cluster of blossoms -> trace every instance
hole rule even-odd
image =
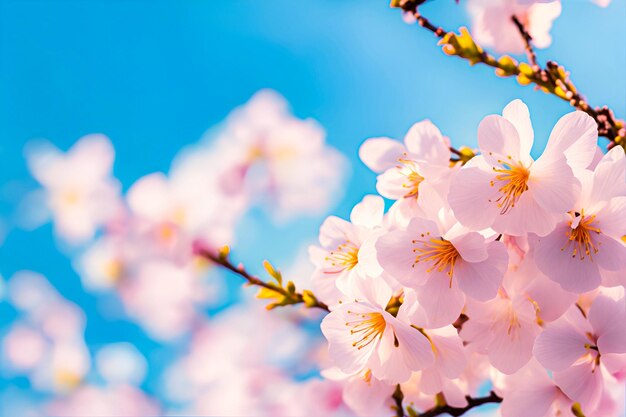
[[[36,397],[13,391],[2,396],[0,415],[122,415],[203,414],[308,415],[348,415],[338,383],[306,377],[314,372],[324,339],[303,325],[309,318],[299,313],[272,318],[257,312],[258,320],[250,320],[249,304],[223,309],[232,297],[213,271],[212,264],[193,253],[198,245],[208,250],[233,241],[242,218],[254,207],[263,206],[280,222],[299,215],[320,215],[338,196],[346,163],[344,157],[324,143],[324,130],[313,120],[300,120],[291,115],[283,98],[270,91],[261,91],[245,105],[233,111],[222,125],[210,131],[203,141],[179,152],[168,175],[156,172],[138,179],[122,197],[120,182],[113,177],[114,150],[107,136],[86,135],[65,153],[45,142],[27,148],[28,165],[34,177],[43,187],[26,198],[25,213],[43,219],[34,209],[45,207],[63,247],[69,248],[84,288],[108,301],[98,307],[112,307],[105,315],[119,317],[121,310],[141,327],[149,338],[161,344],[161,360],[149,364],[134,346],[124,343],[94,346],[85,342],[85,314],[78,306],[64,299],[42,275],[27,271],[17,273],[7,281],[7,301],[18,317],[2,335],[2,369],[4,378],[25,377]],[[158,399],[153,388],[143,384],[149,365],[151,374],[161,380]],[[294,397],[306,397],[306,405],[292,401]],[[278,349],[273,342],[279,338],[282,342]]]
[[[486,381],[503,401],[500,414],[504,417],[571,415],[572,406],[588,417],[616,416],[623,411],[626,370],[626,305],[624,295],[626,280],[626,158],[620,145],[603,155],[597,144],[597,125],[591,117],[578,111],[563,116],[554,127],[542,156],[535,160],[530,156],[534,135],[527,106],[515,99],[498,115],[487,116],[478,127],[479,156],[457,160],[447,140],[428,119],[412,126],[402,142],[387,138],[372,138],[363,143],[359,153],[363,162],[378,175],[376,187],[381,196],[367,196],[352,209],[349,221],[330,216],[321,227],[318,246],[310,247],[310,256],[316,267],[312,282],[316,293],[331,309],[320,325],[334,366],[323,373],[327,378],[343,382],[343,400],[359,415],[389,414],[393,393],[399,383],[406,403],[416,409],[428,409],[443,401],[453,407],[466,407],[466,395],[476,395]],[[386,213],[383,197],[394,202]]]
[[[0,411],[3,415],[118,415],[136,416],[157,415],[160,411],[157,401],[146,395],[139,387],[145,376],[147,366],[146,360],[132,344],[116,343],[99,346],[93,355],[84,341],[85,315],[76,305],[63,298],[42,275],[29,271],[19,271],[7,282],[7,300],[19,315],[4,336],[2,342],[2,353],[3,377],[25,376],[34,390],[41,394],[36,398],[25,397],[19,392],[8,390],[3,395]]]
[[[284,99],[274,92],[267,90],[258,93],[245,105],[233,111],[222,124],[208,133],[206,139],[181,151],[176,157],[168,174],[154,173],[138,179],[122,197],[119,183],[112,175],[114,151],[109,139],[102,135],[84,136],[66,154],[48,144],[31,147],[27,155],[31,173],[44,188],[39,192],[52,218],[57,236],[81,250],[74,263],[87,291],[113,292],[119,296],[128,315],[137,322],[153,337],[160,340],[170,340],[185,334],[202,316],[202,309],[217,297],[216,280],[206,280],[210,265],[193,255],[193,241],[210,248],[232,243],[238,223],[251,208],[262,204],[280,221],[299,215],[311,215],[323,213],[338,195],[345,164],[343,156],[325,144],[325,132],[314,120],[301,120],[291,115]]]

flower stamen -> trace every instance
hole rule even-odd
[[[442,238],[437,238],[429,237],[431,233],[421,234],[422,239],[418,239],[411,241],[415,245],[420,245],[412,250],[416,255],[413,265],[422,262],[431,262],[432,266],[425,271],[430,273],[434,271],[443,272],[445,271],[450,278],[450,287],[452,284],[452,280],[455,264],[459,256],[459,253],[452,243]]]
[[[569,222],[570,228],[567,232],[567,242],[561,249],[563,252],[573,244],[572,258],[576,258],[578,256],[581,261],[588,257],[590,261],[593,261],[593,255],[598,253],[600,244],[593,243],[592,233],[600,234],[601,230],[594,224],[596,216],[585,216],[584,212],[574,214],[574,218]]]
[[[358,254],[359,250],[358,246],[349,240],[344,243],[339,245],[335,251],[331,251],[325,259],[326,261],[330,262],[331,266],[338,269],[331,271],[326,272],[328,273],[338,273],[346,270],[350,270],[356,266],[358,262]]]
[[[347,313],[357,317],[355,320],[346,322],[346,326],[351,327],[350,332],[351,335],[357,335],[358,339],[351,345],[360,350],[373,342],[378,338],[380,339],[386,327],[386,323],[382,314],[378,312],[360,313],[349,311]]]
[[[522,195],[528,188],[527,184],[531,172],[520,162],[516,163],[497,160],[501,164],[500,168],[493,167],[493,171],[498,173],[490,183],[492,187],[497,183],[502,186],[497,191],[502,195],[496,200],[495,200],[501,210],[500,214],[506,214],[509,210],[513,208]],[[511,159],[510,155],[508,158]]]

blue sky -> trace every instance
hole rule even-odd
[[[375,177],[357,160],[358,145],[368,137],[383,135],[400,138],[413,122],[429,118],[457,145],[475,145],[477,125],[486,114],[497,113],[511,100],[519,97],[529,105],[536,133],[535,154],[542,149],[554,123],[571,108],[566,103],[508,79],[497,79],[489,68],[478,66],[471,69],[465,61],[442,54],[431,33],[403,23],[397,11],[389,9],[387,0],[150,1],[60,0],[0,0],[0,218],[10,225],[21,194],[36,187],[27,171],[23,156],[24,145],[33,138],[47,138],[64,150],[85,133],[101,132],[110,137],[117,151],[115,173],[126,189],[141,176],[156,171],[167,171],[174,154],[185,145],[195,142],[234,107],[241,104],[259,89],[272,87],[287,98],[297,116],[316,118],[328,132],[328,141],[346,155],[353,165],[343,200],[331,211],[343,217],[362,196],[375,191]],[[568,67],[576,84],[593,105],[609,105],[622,119],[626,114],[626,25],[626,0],[616,0],[605,10],[585,0],[564,0],[563,15],[554,23],[552,47],[537,53],[541,62],[551,58]],[[0,248],[0,272],[6,279],[19,269],[31,269],[45,274],[66,298],[78,303],[88,314],[87,342],[93,345],[122,340],[136,341],[148,355],[157,347],[135,326],[118,319],[98,317],[102,301],[84,292],[67,256],[56,246],[50,226],[31,231],[11,230]],[[267,258],[286,265],[301,245],[315,239],[322,217],[305,219],[279,226],[272,225],[262,213],[256,213],[240,227],[238,256],[252,266]],[[450,0],[435,0],[423,8],[425,14],[448,29],[469,23],[463,9]],[[1,305],[0,332],[11,318],[12,311]]]

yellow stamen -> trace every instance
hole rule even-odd
[[[425,179],[417,171],[416,166],[414,161],[402,158],[398,160],[403,164],[400,166],[398,166],[402,175],[406,176],[406,182],[403,182],[402,187],[408,190],[404,197],[405,198],[417,197],[419,192],[419,185]]]
[[[325,260],[330,262],[332,267],[338,268],[336,271],[327,271],[327,273],[335,273],[354,268],[358,262],[358,256],[359,248],[351,241],[347,240],[344,244],[340,244],[335,251],[331,251]]]
[[[382,314],[378,312],[360,313],[348,311],[348,314],[356,316],[356,319],[352,321],[346,322],[346,326],[351,327],[350,332],[351,335],[355,335],[359,338],[351,345],[359,350],[367,346],[376,340],[382,338],[382,335],[386,327],[386,323]]]
[[[412,250],[416,255],[413,266],[418,263],[423,262],[431,262],[432,266],[426,270],[429,273],[435,270],[442,272],[446,271],[450,278],[450,287],[452,284],[452,280],[455,264],[459,256],[459,253],[452,243],[442,238],[435,238],[429,237],[431,233],[421,234],[422,239],[412,240],[413,245],[418,244],[420,245]]]
[[[592,233],[600,234],[601,230],[594,224],[596,216],[585,216],[584,212],[574,214],[574,219],[569,222],[570,227],[566,234],[568,239],[566,243],[561,249],[563,252],[573,244],[572,258],[576,258],[578,256],[581,261],[588,257],[590,261],[593,261],[593,255],[599,252],[599,244],[595,244],[592,239]],[[573,228],[571,227],[578,218],[580,217],[578,224]]]
[[[500,168],[493,167],[493,171],[498,173],[490,183],[492,187],[497,183],[500,187],[498,190],[500,194],[499,198],[495,200],[501,210],[500,214],[506,214],[509,210],[513,208],[524,192],[529,189],[527,185],[530,173],[529,169],[524,166],[521,162],[516,163],[509,161],[505,161],[497,160],[501,164]],[[509,160],[512,158],[509,156]]]

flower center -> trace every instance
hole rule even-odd
[[[330,262],[331,266],[337,270],[329,272],[331,273],[337,273],[346,270],[350,270],[356,266],[358,262],[358,257],[359,247],[352,242],[348,240],[344,244],[340,244],[335,251],[331,251],[325,260]]]
[[[418,197],[419,185],[424,179],[417,171],[414,161],[402,158],[398,160],[404,165],[399,167],[401,174],[406,177],[402,184],[403,188],[408,189],[404,197],[405,198]]]
[[[528,189],[527,183],[529,178],[530,172],[521,162],[516,163],[510,162],[497,161],[501,164],[500,168],[493,167],[493,171],[497,173],[494,179],[489,183],[493,188],[496,184],[500,187],[497,191],[501,194],[495,201],[501,210],[500,214],[505,214],[515,206],[516,202],[520,199],[522,194]]]
[[[572,258],[576,258],[578,256],[580,260],[584,260],[586,256],[593,262],[593,255],[599,252],[599,244],[594,243],[592,239],[592,233],[600,234],[601,230],[594,224],[596,216],[585,216],[584,211],[583,212],[574,214],[573,220],[569,222],[570,228],[567,233],[568,240],[561,250],[564,251],[573,245]]]
[[[416,257],[414,261],[413,266],[421,262],[429,262],[433,265],[425,271],[430,272],[436,270],[442,272],[446,271],[450,278],[450,284],[451,286],[455,263],[459,257],[459,253],[452,243],[442,238],[437,238],[429,237],[431,233],[421,234],[422,239],[417,239],[412,241],[413,245],[419,245],[412,250]]]
[[[349,311],[347,313],[356,317],[354,320],[346,322],[346,326],[350,327],[350,334],[356,336],[357,339],[353,342],[352,346],[360,350],[376,340],[376,338],[381,338],[386,327],[386,323],[382,314],[378,312],[360,313]]]

